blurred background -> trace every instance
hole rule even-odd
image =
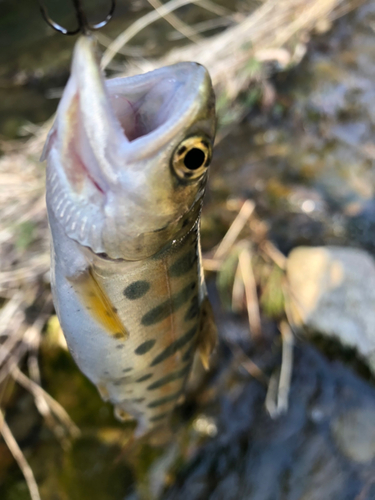
[[[45,165],[38,161],[67,77],[75,38],[58,35],[42,20],[37,3],[26,0],[0,0],[0,434],[0,499],[5,500],[120,500],[375,500],[375,262],[375,1],[371,0],[171,0],[163,7],[158,0],[118,0],[114,18],[104,29],[96,32],[107,76],[137,74],[181,60],[197,60],[209,68],[215,88],[218,119],[218,134],[202,219],[203,257],[210,297],[219,331],[219,343],[207,373],[197,364],[190,380],[185,401],[177,408],[172,421],[173,441],[157,447],[147,440],[131,442],[134,423],[121,424],[114,419],[112,406],[101,401],[96,389],[79,371],[67,350],[50,296],[49,247],[44,197]],[[75,20],[70,1],[45,0],[52,19],[73,29]],[[110,5],[106,0],[87,1],[87,14],[93,23],[104,19]]]

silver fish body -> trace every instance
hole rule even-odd
[[[213,91],[208,74],[203,67],[194,63],[183,63],[131,78],[104,81],[96,57],[93,39],[81,36],[76,45],[70,78],[59,106],[55,123],[48,138],[44,154],[47,159],[47,208],[52,239],[51,252],[52,288],[56,310],[70,350],[79,368],[97,387],[102,397],[115,405],[117,417],[124,418],[129,414],[138,420],[137,435],[141,435],[156,426],[165,423],[183,391],[191,366],[194,352],[198,349],[205,365],[214,344],[215,336],[202,272],[199,239],[200,214],[210,160],[215,127]]]

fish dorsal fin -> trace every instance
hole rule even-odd
[[[207,296],[206,296],[202,303],[201,310],[200,323],[198,337],[198,344],[197,348],[203,366],[207,371],[209,368],[209,360],[217,341],[217,329],[214,318],[212,308]]]
[[[89,268],[77,277],[69,279],[73,286],[90,315],[104,328],[104,330],[117,339],[122,340],[126,340],[129,336],[127,331],[119,317],[116,309],[112,304],[106,293],[95,278],[91,269]]]

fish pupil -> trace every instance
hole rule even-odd
[[[184,166],[190,170],[196,170],[202,166],[204,164],[205,160],[205,154],[201,149],[197,148],[193,148],[185,155],[184,160]]]

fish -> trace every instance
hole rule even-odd
[[[51,282],[54,305],[71,354],[79,368],[97,388],[101,397],[114,405],[116,417],[121,420],[136,419],[135,435],[139,437],[168,422],[175,407],[184,392],[196,351],[206,369],[216,342],[216,330],[204,280],[200,243],[200,219],[216,128],[214,91],[207,69],[195,62],[184,62],[160,68],[148,73],[124,78],[105,79],[101,71],[95,41],[89,34],[77,39],[73,54],[70,77],[59,104],[54,122],[46,142],[42,158],[47,160],[46,177],[46,200],[51,242]]]

